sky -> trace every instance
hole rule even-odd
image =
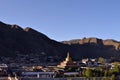
[[[81,39],[85,37],[96,37],[102,39],[114,39],[120,41],[120,0],[0,0],[0,21],[1,21],[8,24],[16,24],[22,27],[22,28],[29,27],[30,27],[46,35],[50,38],[59,41],[75,39]]]

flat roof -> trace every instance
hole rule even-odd
[[[22,72],[22,75],[31,75],[44,74],[54,74],[54,72]]]

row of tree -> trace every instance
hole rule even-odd
[[[116,78],[119,74],[120,76],[120,67],[117,61],[116,63],[115,61],[114,66],[111,70],[109,67],[105,66],[100,67],[95,69],[89,68],[83,70],[81,76],[82,77],[88,77],[86,78],[95,77],[111,77],[111,80],[115,80],[115,76]]]
[[[70,67],[65,69],[65,72],[75,72],[76,71],[81,73],[78,75],[70,76],[73,77],[85,77],[89,79],[89,78],[94,77],[108,77],[112,79],[110,80],[115,80],[115,77],[119,75],[120,75],[120,67],[118,62],[114,62],[112,70],[111,67],[106,66],[106,65],[96,68],[89,68],[89,67],[85,69],[79,68],[81,67],[77,68],[72,68]],[[64,75],[63,77],[65,77]],[[64,72],[63,71],[63,73],[64,73]],[[60,72],[60,74],[61,74],[61,73]],[[62,77],[62,76],[61,75],[61,77]]]

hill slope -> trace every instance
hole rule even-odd
[[[16,25],[11,25],[5,24],[1,22],[0,23],[0,55],[6,56],[10,56],[14,55],[13,56],[18,53],[23,54],[29,54],[34,53],[32,54],[37,54],[41,55],[42,52],[46,53],[47,56],[52,55],[56,55],[56,54],[60,55],[64,53],[66,53],[66,48],[64,48],[65,46],[66,45],[59,42],[49,39],[48,37],[41,33],[28,27],[24,29],[23,29],[20,27]]]

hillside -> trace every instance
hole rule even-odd
[[[33,29],[28,27],[24,29],[17,25],[12,25],[6,24],[2,22],[0,22],[0,56],[14,56],[19,53],[20,54],[37,54],[42,56],[44,51],[46,57],[47,56],[51,56],[56,57],[54,56],[59,56],[61,60],[65,57],[67,52],[68,52],[69,50],[70,54],[74,60],[80,60],[82,58],[89,58],[103,57],[107,58],[114,57],[119,58],[120,56],[120,42],[111,39],[107,40],[104,40],[96,38],[87,38],[72,40],[68,41],[58,42],[49,38],[45,35]]]
[[[3,56],[1,55],[6,56],[13,56],[17,54],[17,53],[24,54],[37,54],[42,55],[40,54],[44,52],[47,56],[52,55],[53,55],[53,56],[57,54],[57,55],[61,55],[61,54],[63,55],[67,51],[65,47],[67,46],[59,42],[49,39],[48,37],[41,33],[28,27],[24,29],[23,29],[17,25],[13,25],[5,24],[1,22],[0,23],[0,55]]]
[[[73,57],[74,55],[76,58],[80,56],[83,58],[88,57],[92,58],[99,57],[109,58],[113,57],[118,58],[120,57],[120,42],[110,39],[106,40],[104,40],[96,38],[82,38],[84,39],[79,39],[67,41],[65,41],[61,42],[70,46],[70,47],[69,49],[71,53],[74,53]]]

